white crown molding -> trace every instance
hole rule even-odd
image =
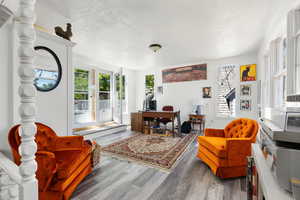
[[[60,37],[53,34],[49,33],[36,29],[36,32],[37,36],[47,39],[51,39],[51,40],[61,44],[63,44],[69,47],[73,47],[77,44],[73,42]]]

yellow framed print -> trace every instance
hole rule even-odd
[[[247,65],[241,65],[240,68],[240,80],[241,82],[250,81],[256,81],[256,64],[251,64]]]

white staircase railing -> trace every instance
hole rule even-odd
[[[21,175],[20,175],[18,166],[9,159],[7,158],[0,152],[0,200],[19,200],[19,185],[21,185],[22,180]]]
[[[19,167],[20,174],[22,179],[20,190],[21,200],[38,200],[38,187],[35,175],[37,168],[37,164],[35,160],[35,155],[37,148],[35,141],[36,125],[35,126],[36,104],[35,105],[36,90],[34,83],[35,74],[34,67],[34,59],[35,55],[34,46],[36,35],[34,27],[34,23],[36,18],[35,11],[35,0],[20,0],[19,3],[18,21],[19,21],[18,27],[19,45],[18,53],[19,59],[19,66],[18,71],[20,79],[19,94],[21,101],[19,112],[21,119],[21,126],[19,132],[20,132],[21,142],[19,149],[21,157],[21,164]]]
[[[36,106],[35,102],[36,90],[33,83],[35,78],[34,65],[34,55],[35,57],[34,45],[36,37],[33,25],[36,19],[35,10],[35,4],[36,0],[19,0],[18,23],[18,28],[19,46],[18,50],[19,64],[18,72],[20,79],[19,93],[20,101],[19,113],[21,118],[21,126],[19,131],[21,139],[21,143],[19,150],[21,157],[21,164],[19,167],[16,165],[2,154],[0,154],[0,200],[38,200],[38,186],[35,174],[37,168],[37,164],[35,160],[35,155],[37,148],[35,141],[36,125],[35,126]]]

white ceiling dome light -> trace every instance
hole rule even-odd
[[[12,11],[11,11],[6,7],[4,5],[4,0],[2,0],[2,2],[0,4],[0,28],[6,24],[13,15]]]
[[[149,48],[155,53],[161,49],[163,47],[159,44],[152,44],[148,46],[150,47]]]

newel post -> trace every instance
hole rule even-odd
[[[34,58],[35,54],[34,47],[35,37],[36,39],[35,31],[33,25],[35,21],[35,0],[20,0],[19,7],[19,22],[18,26],[19,46],[18,52],[19,60],[19,66],[18,71],[20,79],[19,94],[21,103],[19,108],[19,112],[21,120],[21,125],[20,129],[21,137],[21,144],[19,148],[19,151],[21,155],[21,164],[19,168],[22,179],[22,183],[20,189],[20,198],[26,200],[38,200],[38,187],[35,175],[37,168],[37,164],[35,160],[35,155],[37,148],[37,146],[34,140],[35,138],[36,128],[35,123],[36,107],[35,103],[36,89],[33,83],[35,74],[34,71]]]

